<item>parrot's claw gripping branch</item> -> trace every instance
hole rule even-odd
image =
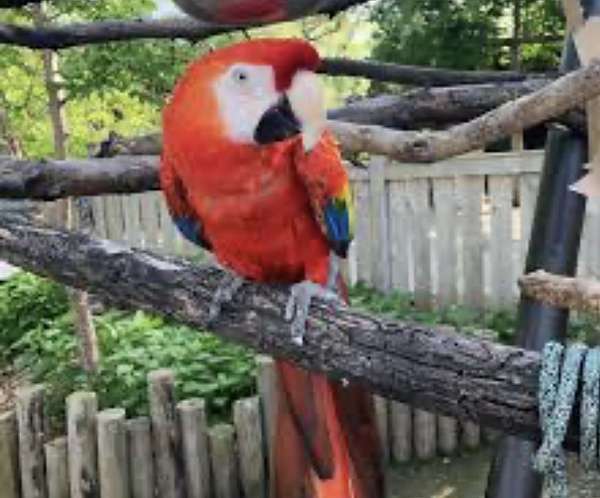
[[[339,296],[333,291],[329,289],[311,281],[304,281],[291,286],[289,299],[286,306],[285,319],[291,322],[291,331],[292,341],[299,345],[303,345],[306,332],[306,324],[312,299],[317,297],[327,302],[341,307],[345,304]]]
[[[209,310],[208,319],[208,323],[211,324],[219,317],[223,305],[231,302],[236,293],[246,282],[243,278],[226,270],[221,280],[213,297]]]

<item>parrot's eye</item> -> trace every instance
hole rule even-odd
[[[242,83],[246,82],[249,78],[249,76],[246,70],[239,68],[238,68],[233,71],[232,76],[234,81],[238,83]]]

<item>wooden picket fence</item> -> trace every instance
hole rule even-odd
[[[233,407],[233,424],[207,425],[204,400],[194,399],[176,402],[173,373],[168,370],[153,371],[148,376],[149,417],[126,419],[125,410],[117,408],[98,411],[97,396],[92,392],[75,392],[66,399],[66,435],[49,440],[44,410],[44,387],[37,384],[18,390],[15,411],[0,414],[0,498],[211,498],[266,498],[268,491],[269,460],[273,413],[276,403],[276,374],[273,361],[260,355],[257,359],[257,396],[236,401]],[[407,462],[413,458],[428,459],[436,455],[452,455],[464,448],[473,449],[479,447],[482,437],[478,426],[470,422],[462,423],[375,396],[375,402],[385,461]]]
[[[387,292],[393,289],[414,294],[419,305],[426,307],[461,303],[474,308],[501,308],[511,306],[518,296],[516,281],[522,271],[531,227],[543,159],[543,150],[502,153],[469,154],[431,165],[409,164],[395,165],[385,158],[373,158],[366,169],[348,166],[357,206],[357,233],[350,252],[347,269],[351,283],[361,281]],[[180,236],[170,219],[161,192],[97,197],[92,200],[96,232],[99,236],[163,252],[197,256],[202,253]],[[600,252],[595,249],[600,245],[600,202],[591,200],[588,204],[579,268],[581,274],[600,277]]]

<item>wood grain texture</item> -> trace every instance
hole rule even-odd
[[[154,464],[151,433],[151,423],[149,417],[137,417],[126,422],[126,427],[128,443],[129,465],[134,471],[130,472],[131,498],[153,498],[155,495],[155,479]]]
[[[210,448],[212,477],[214,485],[214,498],[239,498],[240,492],[238,477],[238,470],[235,453],[235,432],[233,427],[228,424],[219,424],[209,429],[209,440]]]
[[[233,406],[233,419],[236,437],[236,444],[240,482],[244,498],[265,498],[267,491],[267,487],[265,471],[265,465],[266,461],[264,449],[259,397],[254,397],[237,400]]]
[[[125,410],[120,408],[102,410],[97,416],[98,438],[98,465],[100,490],[102,498],[129,498],[130,494],[129,465],[127,446],[127,438],[125,424]],[[137,471],[134,466],[133,471]]]
[[[420,460],[425,460],[433,458],[437,452],[437,419],[435,414],[424,410],[416,409],[414,413],[413,427],[414,445],[415,456]]]
[[[69,498],[70,494],[68,472],[68,446],[66,437],[61,437],[45,444],[45,457],[48,498]]]
[[[20,498],[20,492],[19,452],[18,441],[18,432],[16,415],[14,411],[6,412],[0,414],[0,483],[2,483],[2,488],[0,495],[3,498]]]
[[[512,229],[512,204],[513,178],[509,176],[488,177],[488,182],[490,194],[491,222],[490,250],[491,266],[491,307],[497,309],[506,309],[513,305],[515,290],[515,285],[512,256],[513,252]]]
[[[153,371],[148,374],[148,396],[152,426],[153,446],[155,455],[157,492],[161,498],[181,498],[184,494],[183,485],[184,481],[183,477],[184,473],[183,464],[180,457],[181,453],[181,444],[180,435],[177,424],[176,411],[176,403],[173,371],[166,369]]]
[[[97,470],[97,441],[96,418],[98,407],[96,394],[92,392],[77,392],[70,395],[66,400],[67,418],[67,430],[69,475],[71,498],[99,498],[100,494]]]
[[[19,388],[16,393],[16,409],[19,440],[19,461],[22,498],[47,498],[47,492],[45,478],[45,467],[44,446],[47,429],[47,423],[44,410],[44,403],[45,395],[43,386],[38,385]]]
[[[210,466],[207,434],[208,430],[205,401],[201,399],[182,400],[177,406],[177,415],[181,433],[185,484],[187,498],[210,498],[211,494]]]
[[[386,159],[378,157],[372,159],[368,168],[369,176],[369,203],[370,235],[368,239],[370,247],[371,279],[375,289],[385,293],[391,290],[389,242],[389,221],[388,198],[386,188],[385,173]],[[365,209],[364,205],[361,210]]]
[[[456,303],[458,294],[457,283],[457,267],[458,261],[456,232],[457,222],[457,206],[455,183],[455,178],[437,178],[433,180],[434,221],[436,236],[434,247],[438,283],[436,295],[436,304],[442,309]]]
[[[392,401],[390,404],[390,423],[391,455],[396,462],[403,463],[410,461],[413,455],[413,411],[410,405]]]
[[[462,263],[464,278],[464,284],[463,301],[471,307],[482,310],[484,305],[484,277],[481,212],[484,189],[484,176],[473,176],[458,179],[460,210],[460,219],[459,228],[462,241]]]

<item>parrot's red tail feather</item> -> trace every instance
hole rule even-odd
[[[271,498],[380,498],[384,496],[384,484],[380,445],[372,396],[365,388],[354,384],[344,384],[330,380],[322,374],[312,373],[297,367],[286,361],[277,360],[278,379],[278,404],[275,425],[274,462],[272,479]],[[338,289],[344,301],[348,302],[348,288],[341,275],[338,281]]]
[[[380,449],[371,394],[359,386],[351,385],[346,386],[330,380],[322,374],[309,373],[280,359],[277,363],[279,375],[278,411],[276,419],[272,498],[379,498],[383,496],[383,475],[380,465]],[[295,390],[292,397],[289,389]]]

